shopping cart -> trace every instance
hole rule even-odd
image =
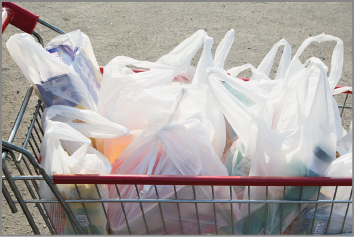
[[[65,218],[72,227],[73,231],[78,234],[100,234],[88,206],[94,204],[99,205],[106,221],[105,233],[112,234],[112,226],[105,207],[105,203],[120,203],[126,223],[127,233],[134,234],[134,230],[130,227],[125,208],[127,203],[134,203],[140,206],[143,224],[147,234],[180,234],[191,233],[190,229],[186,232],[185,223],[181,214],[185,203],[192,203],[195,209],[195,234],[225,234],[218,225],[215,204],[230,205],[231,213],[235,202],[248,206],[248,215],[244,220],[245,225],[248,229],[248,233],[252,235],[251,224],[252,204],[265,204],[263,233],[268,235],[267,226],[267,208],[275,204],[282,204],[282,209],[280,213],[279,234],[283,234],[285,226],[283,226],[284,205],[294,204],[298,205],[296,220],[300,220],[301,210],[308,204],[314,206],[314,217],[311,221],[309,234],[315,234],[317,206],[326,204],[330,206],[330,212],[326,223],[325,235],[331,228],[333,209],[335,205],[346,205],[341,225],[336,234],[352,233],[352,224],[347,219],[348,214],[351,210],[350,206],[352,202],[352,178],[300,177],[250,177],[188,176],[159,176],[137,175],[58,175],[48,176],[40,164],[40,146],[44,133],[41,126],[41,116],[44,110],[42,103],[39,99],[33,111],[33,115],[22,146],[17,146],[12,143],[23,119],[33,92],[34,87],[30,86],[24,99],[8,140],[2,142],[2,192],[12,212],[17,213],[17,203],[21,208],[35,234],[41,234],[37,224],[39,220],[34,218],[29,209],[29,204],[34,204],[51,234],[63,234],[63,224],[55,221],[50,215],[49,204],[55,205],[63,211]],[[36,15],[12,3],[2,3],[2,29],[3,33],[9,23],[34,36],[43,46],[43,41],[40,35],[33,30],[38,22],[61,34],[65,34],[61,30],[42,20]],[[155,203],[159,211],[162,228],[158,230],[149,229],[149,223],[143,205],[147,203]],[[178,230],[170,231],[165,217],[168,213],[164,212],[163,205],[177,205]],[[212,230],[199,221],[203,218],[197,211],[205,204],[212,205],[213,214],[215,223]],[[59,191],[58,186],[62,184],[72,184],[77,192],[79,198],[74,200],[66,200]],[[103,199],[99,186],[105,184],[111,185],[116,188],[119,199]],[[126,199],[121,197],[119,185],[133,185],[137,193],[138,199]],[[56,197],[56,200],[42,199],[39,194],[39,181],[45,182]],[[140,199],[139,192],[142,185],[152,185],[156,193],[156,199]],[[195,190],[196,186],[209,186],[212,194],[212,200],[197,199]],[[234,186],[247,187],[249,200],[236,200],[231,194]],[[227,186],[230,190],[230,199],[215,199],[214,187]],[[173,186],[174,194],[170,199],[159,199],[159,190],[160,185]],[[265,200],[255,200],[250,197],[251,187],[264,186]],[[81,185],[92,185],[97,195],[93,198],[87,198],[79,192]],[[268,190],[273,187],[280,187],[283,191],[282,197],[276,200],[270,200],[268,196]],[[177,190],[180,185],[190,188],[192,199],[179,199]],[[325,186],[334,186],[335,188],[332,198],[321,199],[320,189]],[[299,196],[292,199],[286,199],[286,190],[290,187],[297,187]],[[303,195],[304,190],[311,187],[317,189],[314,198],[304,200]],[[337,191],[346,187],[349,193],[347,200],[336,200]],[[71,208],[74,203],[82,205],[84,219],[78,217]],[[341,113],[346,109],[352,109],[352,106],[346,106],[347,97],[353,93],[349,91],[344,91],[345,98]],[[25,198],[19,187],[24,184],[30,198]],[[234,223],[234,216],[230,213],[230,223]],[[230,225],[231,233],[235,234],[234,225]],[[300,221],[298,221],[295,227],[297,235]],[[133,69],[138,73],[145,70]],[[11,191],[16,199],[12,199]]]

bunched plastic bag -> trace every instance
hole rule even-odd
[[[165,85],[171,83],[176,79],[183,84],[190,84],[194,76],[195,68],[190,65],[191,60],[203,43],[206,35],[205,30],[199,30],[176,47],[168,54],[163,56],[156,62],[141,61],[131,58],[123,56],[119,56],[110,61],[104,68],[103,81],[101,89],[101,94],[98,104],[98,113],[110,120],[128,127],[131,131],[128,135],[117,139],[97,139],[97,146],[98,150],[105,154],[112,163],[131,142],[146,128],[158,122],[162,122],[165,118],[166,113],[160,110],[165,106],[172,106],[173,100],[162,101],[157,102],[145,98],[140,101],[141,97],[139,94],[144,90]],[[133,65],[141,68],[150,69],[150,71],[135,73],[126,65]]]
[[[111,164],[105,156],[90,146],[91,140],[87,137],[118,137],[126,134],[130,131],[124,127],[111,122],[94,112],[89,110],[83,110],[62,105],[58,105],[45,109],[42,115],[42,126],[45,132],[41,145],[40,153],[41,157],[41,164],[48,175],[59,174],[109,174],[111,171]],[[106,228],[107,222],[101,203],[89,203],[85,204],[89,217],[87,217],[83,208],[82,204],[70,203],[69,206],[86,234],[107,234]],[[100,199],[95,185],[77,185],[77,190],[75,185],[56,185],[64,199]],[[46,204],[50,216],[59,234],[75,234],[74,230],[69,222],[69,218],[64,218],[64,212],[59,203],[48,203]],[[43,179],[40,183],[39,192],[42,199],[56,199]],[[108,198],[108,189],[107,185],[97,185],[102,198]],[[75,123],[70,121],[78,119],[85,123]],[[89,225],[89,219],[95,225],[91,228]]]
[[[166,175],[204,175],[227,176],[227,171],[212,148],[207,131],[198,119],[189,119],[182,122],[178,121],[181,105],[186,102],[183,98],[187,93],[187,89],[182,89],[175,102],[165,122],[154,125],[148,128],[129,145],[112,165],[112,174]],[[124,208],[131,234],[163,233],[165,224],[167,234],[181,234],[181,230],[178,211],[176,204],[162,204],[162,209],[164,225],[161,218],[159,207],[157,203],[142,203],[142,208],[145,212],[143,217],[139,203],[123,203]],[[182,222],[183,234],[198,234],[198,228],[195,203],[181,203],[179,207]],[[114,234],[128,234],[128,227],[120,203],[109,203],[108,216]],[[155,186],[145,185],[137,185],[138,191],[132,185],[117,185],[122,199],[136,199],[139,191],[140,199],[156,198]],[[198,204],[198,209],[200,226],[204,235],[215,231],[215,224],[213,208],[213,204]],[[230,205],[215,204],[218,227],[231,225]],[[174,187],[170,185],[158,185],[157,190],[160,199],[175,198]],[[212,199],[211,188],[206,186],[195,186],[195,194],[197,199]],[[193,199],[193,189],[189,186],[176,186],[177,195],[179,199]],[[230,198],[230,189],[223,186],[214,188],[215,198],[220,199]],[[119,198],[115,185],[110,185],[110,199]],[[237,220],[239,216],[238,204],[233,204],[233,221]],[[144,217],[147,225],[145,226]]]
[[[69,33],[59,35],[50,41],[45,47],[46,50],[53,55],[58,58],[67,65],[73,67],[74,69],[79,75],[82,81],[85,85],[96,105],[98,102],[99,92],[102,81],[102,76],[95,56],[92,47],[89,37],[83,33],[79,29],[74,31]]]
[[[209,90],[206,78],[206,68],[213,66],[213,59],[211,54],[211,50],[213,39],[206,36],[205,31],[199,31],[189,38],[194,40],[187,39],[183,44],[187,41],[196,48],[200,47],[199,41],[205,44],[202,55],[199,61],[191,84],[173,85],[169,84],[173,79],[177,72],[172,68],[158,69],[154,69],[147,72],[134,73],[124,65],[132,64],[136,66],[141,66],[146,65],[153,69],[156,63],[144,62],[124,57],[117,57],[110,62],[105,68],[101,90],[102,95],[98,104],[98,112],[110,120],[123,125],[132,131],[132,136],[128,136],[117,139],[105,140],[99,149],[111,160],[115,160],[123,149],[118,146],[118,139],[121,144],[128,144],[140,134],[141,130],[162,122],[166,119],[169,109],[172,105],[176,97],[182,88],[188,88],[189,92],[186,101],[181,108],[181,120],[195,118],[200,119],[210,135],[210,140],[217,154],[220,159],[225,148],[226,132],[225,121],[223,115],[216,102]],[[228,47],[222,46],[218,52],[218,55],[228,52]],[[192,49],[186,45],[180,53],[184,55]],[[195,34],[199,35],[197,43],[195,41]],[[233,34],[228,34],[227,38],[233,37]],[[185,62],[182,57],[180,61]]]
[[[78,46],[73,40],[72,36],[81,32],[77,31],[74,35],[69,34],[62,36],[57,36],[61,39],[67,37],[71,44],[65,46],[68,50],[69,54],[72,53],[70,50],[74,51],[79,54],[81,59],[76,58],[79,62],[75,61],[75,55],[69,61],[74,60],[70,66],[62,61],[67,59],[55,56],[46,50],[27,33],[17,34],[11,36],[6,45],[11,56],[19,67],[26,78],[30,82],[38,96],[44,103],[47,108],[53,105],[64,105],[92,110],[96,112],[98,91],[97,85],[93,85],[90,81],[94,81],[90,72],[85,75],[81,73],[86,70],[85,67],[79,67],[80,63],[85,56],[80,44]],[[92,63],[92,59],[94,62],[93,56],[85,63]],[[48,50],[55,50],[49,46]],[[52,40],[57,43],[57,38]]]

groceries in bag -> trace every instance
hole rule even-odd
[[[98,65],[88,36],[78,30],[72,32],[65,34],[60,35],[51,40],[45,47],[47,51],[59,59],[67,65],[73,67],[75,71],[79,74],[80,78],[85,85],[96,105],[98,102],[99,92],[102,81],[102,76]]]
[[[60,122],[56,122],[48,121],[47,128],[41,147],[41,155],[42,159],[41,164],[49,175],[58,174],[76,174],[80,173],[93,174],[95,173],[108,174],[111,169],[109,161],[102,154],[98,154],[96,150],[88,145],[92,142],[68,125]],[[106,224],[107,224],[101,204],[97,203],[86,206],[92,215],[88,217],[83,212],[82,204],[76,204],[70,203],[68,205],[84,230],[88,231],[87,234],[92,232],[87,230],[89,224],[85,221],[80,221],[82,218],[92,218],[93,220],[102,219],[106,221],[95,223],[98,234],[106,234]],[[48,210],[50,210],[49,214],[57,230],[62,230],[57,234],[75,234],[74,230],[68,218],[64,218],[64,213],[63,209],[55,204],[47,203],[46,206]],[[64,198],[69,199],[79,199],[78,195],[74,185],[57,185],[59,191]],[[65,140],[67,139],[80,142],[84,142],[83,146],[69,156],[65,150],[66,146],[62,146],[59,139]],[[48,199],[56,199],[44,181],[41,181],[39,191],[41,198]],[[108,190],[106,185],[98,185],[102,196],[108,198]],[[94,186],[87,188],[89,193],[98,193]],[[85,191],[82,197],[88,197]],[[89,196],[89,198],[95,199],[97,198]],[[59,215],[63,218],[58,218]]]
[[[85,203],[84,206],[80,203],[68,203],[69,207],[78,221],[85,234],[89,235],[94,234],[98,235],[101,234],[107,234],[107,221],[105,213],[103,209],[102,204],[98,203]],[[79,184],[75,185],[73,184],[68,186],[71,195],[69,197],[65,191],[61,191],[61,185],[58,186],[59,191],[64,199],[68,200],[73,199],[77,200],[81,199],[90,200],[99,200],[100,198],[98,191],[104,197],[108,198],[107,191],[107,187],[99,185],[99,191],[94,184]],[[68,220],[69,220],[64,212],[65,216],[64,231],[64,235],[71,235],[76,233],[73,227]]]
[[[28,34],[26,33],[12,35],[6,44],[6,45],[10,54],[25,76],[34,88],[35,91],[46,107],[49,107],[53,105],[63,105],[96,111],[95,95],[90,93],[90,87],[87,87],[87,82],[88,78],[79,76],[81,75],[77,72],[76,72],[73,66],[69,66],[57,57],[47,51]],[[79,49],[78,52],[83,51]]]
[[[90,145],[92,141],[86,137],[120,137],[130,132],[124,127],[113,123],[94,112],[89,110],[83,110],[66,106],[58,105],[45,109],[42,115],[42,127],[45,132],[41,145],[40,155],[42,159],[41,164],[48,175],[59,174],[109,174],[111,171],[111,165],[108,159]],[[107,234],[106,230],[107,220],[101,203],[95,203],[85,204],[88,216],[86,216],[82,204],[69,203],[69,206],[86,234],[94,233],[97,234]],[[108,198],[108,189],[107,185],[88,185],[57,185],[59,191],[64,198],[69,199],[99,199],[98,190],[102,198]],[[46,204],[49,214],[59,234],[76,234],[68,218],[65,218],[64,212],[61,206],[53,203]],[[55,199],[54,195],[44,181],[40,181],[39,191],[41,198],[48,199]],[[71,122],[75,119],[79,119],[85,123],[77,123]],[[95,225],[90,227],[90,222]]]
[[[206,130],[199,120],[191,119],[181,122],[177,119],[181,113],[180,106],[186,102],[183,98],[188,91],[184,88],[178,96],[166,121],[148,128],[129,145],[112,165],[112,174],[168,175],[206,175],[227,176],[227,171],[217,156],[212,147]],[[137,203],[123,203],[126,217],[132,234],[140,234],[164,232],[164,225],[168,234],[177,233],[181,234],[181,230],[177,205],[161,205],[164,223],[162,221],[158,203],[141,203],[142,207]],[[160,185],[155,187],[150,185],[137,185],[137,190],[132,185],[117,185],[121,198],[128,199],[138,198],[143,199],[156,198],[156,190],[160,199],[167,199],[175,197],[174,187],[170,185]],[[196,220],[196,208],[194,203],[181,203],[179,207],[182,222],[183,234],[198,234],[198,224]],[[109,203],[108,216],[114,234],[128,234],[128,227],[120,203]],[[198,204],[199,223],[203,234],[215,232],[215,225],[213,205]],[[215,204],[216,215],[218,226],[223,226],[231,224],[231,205]],[[193,199],[193,187],[177,185],[176,190],[179,199]],[[195,186],[195,194],[197,199],[212,199],[211,187],[202,186]],[[215,198],[225,199],[230,198],[230,188],[222,187],[214,187]],[[116,186],[110,185],[110,199],[118,197]],[[233,203],[233,220],[237,221],[239,212],[238,205]],[[143,208],[144,216],[140,213]]]

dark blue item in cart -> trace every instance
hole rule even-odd
[[[45,104],[47,108],[53,105],[66,105],[71,107],[75,107],[80,104],[83,99],[80,95],[73,90],[74,87],[71,82],[70,75],[64,74],[62,75],[53,77],[44,82],[42,80],[42,84],[36,84],[39,91],[43,98]]]

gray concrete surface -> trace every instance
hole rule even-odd
[[[352,3],[339,3],[335,2],[313,3],[200,3],[105,3],[21,2],[19,5],[37,14],[44,20],[67,32],[79,29],[89,36],[97,59],[98,63],[103,66],[116,56],[124,55],[140,60],[155,61],[161,56],[167,53],[186,38],[199,29],[205,29],[209,36],[214,38],[213,53],[226,32],[231,28],[235,29],[235,41],[225,63],[225,69],[248,63],[258,66],[262,59],[275,43],[284,38],[291,44],[293,56],[300,45],[306,38],[320,34],[324,32],[342,39],[345,46],[343,72],[339,85],[352,85]],[[8,53],[5,43],[11,35],[23,32],[9,25],[2,37],[2,139],[7,140],[29,84],[17,66]],[[2,203],[2,235],[29,235],[33,234],[30,227],[21,210],[17,214],[12,214],[3,196]],[[319,57],[329,67],[335,42],[320,43],[312,43],[300,58],[303,62],[311,56]],[[33,96],[20,129],[14,143],[21,146],[37,99]],[[42,35],[45,43],[58,35],[39,24],[35,30]],[[42,234],[49,234],[35,207],[31,207],[31,211],[35,217]],[[343,122],[347,130],[351,119],[351,112],[345,112]],[[279,52],[270,76],[274,76],[280,57]],[[200,50],[191,63],[195,65],[199,61]],[[344,96],[335,96],[339,104],[343,101]],[[21,192],[26,193],[25,187],[21,183],[20,188]],[[247,72],[240,76],[249,77],[251,73]],[[14,170],[14,165],[9,168]]]

